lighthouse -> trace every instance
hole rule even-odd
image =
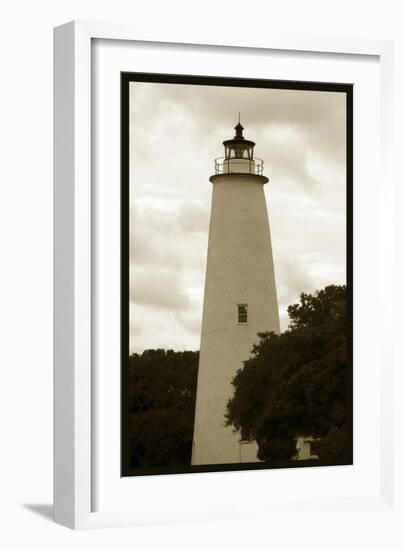
[[[225,425],[226,404],[233,394],[232,381],[237,371],[250,356],[253,344],[257,342],[259,332],[272,331],[276,333],[280,331],[278,307],[269,222],[263,186],[269,181],[263,173],[263,161],[254,157],[255,142],[245,139],[243,132],[244,128],[239,121],[235,128],[235,137],[223,142],[225,156],[215,160],[215,174],[209,178],[212,185],[212,199],[204,298],[192,457],[192,465],[229,464],[258,461],[256,442],[242,441],[242,435]]]

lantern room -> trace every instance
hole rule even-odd
[[[242,159],[253,160],[253,150],[255,143],[244,138],[243,133],[244,128],[239,121],[235,128],[236,133],[233,139],[224,141],[223,144],[225,148],[225,159]]]
[[[216,175],[221,174],[227,174],[244,173],[256,175],[263,175],[263,161],[259,159],[254,158],[254,150],[255,142],[245,139],[243,132],[244,129],[239,120],[235,128],[235,136],[231,139],[224,141],[225,156],[215,160],[215,171]]]

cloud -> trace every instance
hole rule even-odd
[[[130,209],[130,260],[134,267],[143,265],[168,267],[172,269],[203,269],[205,254],[204,249],[207,250],[207,235],[209,220],[209,209],[207,205],[194,201],[181,202],[166,200],[162,200],[158,206],[149,206],[141,201]]]
[[[188,150],[186,146],[190,140],[197,146],[200,154],[205,151],[209,153],[223,140],[231,136],[237,115],[240,109],[246,136],[257,142],[256,155],[274,159],[270,153],[282,138],[292,138],[281,149],[281,156],[288,154],[287,162],[288,170],[292,170],[293,163],[303,154],[308,154],[323,162],[345,162],[345,95],[334,92],[321,92],[269,89],[237,88],[214,86],[195,86],[141,83],[133,83],[131,89],[133,101],[132,119],[137,152],[143,157],[168,148],[166,139],[170,139],[169,150],[175,150],[175,156],[185,162]],[[304,147],[290,149],[294,138],[304,143]],[[136,120],[141,123],[141,129],[136,127]]]
[[[137,267],[130,270],[130,298],[131,302],[147,306],[171,310],[183,310],[189,308],[190,302],[188,295],[183,290],[178,272],[176,271],[161,267],[156,271]]]
[[[281,304],[288,304],[297,299],[300,292],[306,292],[311,290],[315,286],[304,263],[300,261],[295,261],[295,259],[289,259],[284,256],[280,256],[279,260],[276,264],[277,286],[278,297]]]
[[[131,304],[130,316],[131,318],[131,333],[130,346],[131,352],[141,352],[145,349],[159,348],[181,350],[198,350],[200,345],[200,332],[195,326],[195,330],[189,329],[189,325],[183,326],[181,315],[168,309],[154,309],[147,306],[135,305]]]

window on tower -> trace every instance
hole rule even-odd
[[[248,305],[246,304],[238,304],[238,322],[239,324],[243,324],[248,322]]]

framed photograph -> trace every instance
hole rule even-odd
[[[392,366],[387,331],[371,321],[382,318],[388,305],[382,289],[392,277],[384,261],[385,217],[391,196],[379,186],[379,174],[391,174],[390,147],[392,48],[389,42],[272,36],[265,44],[245,42],[201,44],[141,36],[126,26],[72,22],[55,30],[55,521],[74,528],[240,517],[277,511],[281,502],[293,513],[309,499],[313,511],[349,506],[359,509],[384,509],[392,499],[392,434],[387,421],[392,413]]]
[[[353,209],[353,85],[272,80],[137,73],[122,73],[122,190],[121,194],[122,352],[122,472],[123,476],[349,464],[353,464],[353,332],[352,313],[353,297]],[[257,157],[255,151],[262,151],[263,160]]]

